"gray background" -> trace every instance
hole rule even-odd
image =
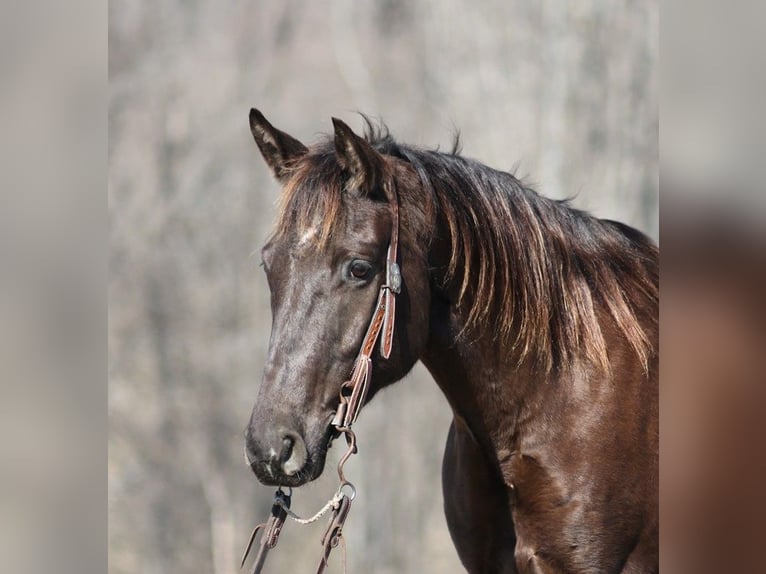
[[[273,489],[259,486],[244,462],[242,433],[257,393],[270,327],[267,285],[254,255],[268,233],[278,192],[258,154],[246,121],[249,108],[255,105],[277,126],[306,142],[331,129],[330,116],[339,116],[359,129],[356,109],[384,119],[399,140],[422,145],[449,147],[454,128],[461,130],[465,153],[497,168],[512,169],[549,197],[576,196],[575,205],[657,235],[658,139],[658,2],[588,0],[527,2],[450,0],[411,2],[399,0],[310,2],[306,0],[207,2],[117,0],[109,7],[109,306],[109,560],[111,573],[234,572],[250,530],[268,511]],[[450,417],[448,406],[421,366],[402,382],[384,392],[365,410],[357,426],[361,452],[346,468],[360,491],[347,526],[350,572],[462,572],[441,512],[440,461]],[[290,524],[268,562],[268,572],[312,572],[318,557],[323,523],[309,528]],[[294,509],[311,514],[333,492],[334,476],[332,472],[295,493]]]

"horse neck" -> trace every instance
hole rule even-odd
[[[497,433],[512,426],[514,414],[505,408],[512,409],[534,391],[531,384],[534,377],[528,369],[518,367],[518,357],[505,346],[501,344],[488,332],[477,334],[463,333],[467,318],[453,303],[454,296],[450,295],[449,290],[436,287],[443,284],[443,277],[435,277],[432,282],[429,340],[420,358],[446,397],[456,417],[461,419],[467,424],[478,440],[488,446],[497,439]],[[449,251],[436,245],[437,256],[430,258],[436,269],[444,268],[441,260]]]
[[[439,238],[431,244],[428,256],[429,266],[432,271],[429,319],[429,333],[427,345],[420,358],[447,399],[455,415],[474,422],[479,426],[486,426],[479,422],[485,391],[482,387],[482,365],[486,364],[483,359],[496,353],[485,344],[471,345],[456,335],[465,327],[465,321],[456,308],[454,302],[457,294],[446,281],[445,273],[448,265],[452,250],[449,240],[449,232],[446,222],[439,218],[430,225],[436,230],[434,237]]]
[[[613,386],[612,375],[584,363],[564,372],[551,372],[519,361],[518,352],[496,340],[491,329],[477,335],[461,333],[466,318],[438,291],[432,291],[432,297],[429,340],[420,358],[449,402],[455,417],[470,429],[475,438],[488,453],[497,453],[499,448],[515,441],[521,420],[528,421],[542,414],[552,418],[568,404],[561,400],[561,393],[568,393],[571,399],[581,404],[585,394],[590,397],[584,402],[596,404],[601,388]],[[623,375],[620,382],[624,391],[635,399],[645,395],[638,391],[645,377],[642,366],[623,336],[619,333],[605,310],[601,309],[598,313]],[[656,356],[651,367],[651,383],[656,385]],[[655,329],[652,339],[656,340],[658,334]],[[640,408],[640,402],[635,404],[635,410]]]
[[[464,331],[467,321],[466,312],[459,309],[455,303],[458,287],[447,282],[442,272],[437,271],[431,279],[431,299],[428,343],[420,358],[449,402],[455,416],[463,421],[487,450],[508,438],[508,431],[513,432],[523,407],[525,416],[533,415],[551,385],[539,384],[556,376],[520,361],[520,351],[512,349],[495,337],[493,329]],[[435,270],[445,270],[452,247],[444,240],[432,243],[428,266]],[[438,237],[448,237],[447,229],[440,229]]]

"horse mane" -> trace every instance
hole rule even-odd
[[[658,250],[645,235],[621,223],[598,219],[569,205],[568,200],[552,200],[539,195],[509,173],[498,171],[460,155],[459,133],[450,152],[424,149],[396,142],[383,124],[376,125],[366,117],[365,139],[379,152],[410,163],[422,183],[415,189],[399,189],[402,211],[432,209],[445,220],[453,250],[443,282],[457,291],[456,305],[467,319],[460,337],[487,331],[517,354],[520,363],[527,361],[545,372],[564,371],[579,363],[583,355],[591,365],[607,370],[611,368],[600,313],[607,312],[647,370],[654,352],[653,340],[641,320],[656,326],[658,305]],[[331,137],[311,147],[308,155],[296,164],[282,196],[275,234],[319,228],[313,239],[317,246],[324,245],[343,217],[343,173],[336,159]],[[422,215],[406,218],[412,221],[424,220]]]

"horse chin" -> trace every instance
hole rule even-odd
[[[251,468],[259,482],[266,486],[298,487],[308,483],[318,478],[324,470],[325,459],[324,455],[318,462],[310,458],[301,470],[291,475],[280,472],[273,472],[268,466],[252,465]]]

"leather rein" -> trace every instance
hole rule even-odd
[[[395,187],[390,181],[387,186],[392,222],[391,237],[386,256],[386,279],[379,291],[376,306],[356,358],[350,378],[341,385],[338,407],[330,424],[337,435],[344,434],[348,447],[338,464],[337,470],[340,484],[334,496],[311,518],[303,519],[290,510],[292,488],[287,494],[280,485],[276,492],[269,518],[253,530],[242,559],[241,568],[247,559],[258,532],[262,531],[258,551],[250,574],[258,574],[262,571],[268,551],[275,547],[284,524],[288,516],[300,524],[309,524],[315,522],[327,512],[333,510],[321,541],[323,551],[316,573],[321,574],[325,572],[330,554],[341,542],[344,546],[343,559],[345,573],[345,542],[342,531],[356,492],[355,486],[345,478],[343,468],[349,457],[357,452],[356,436],[351,428],[365,402],[372,375],[372,354],[377,341],[381,337],[380,352],[383,359],[389,359],[392,348],[395,322],[396,296],[401,291],[402,279],[398,263],[399,217],[399,204]]]

